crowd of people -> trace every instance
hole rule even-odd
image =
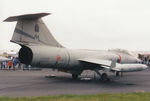
[[[142,64],[146,64],[146,65],[150,66],[150,55],[148,54],[138,54],[138,58],[140,59]]]
[[[8,61],[4,61],[0,62],[0,69],[2,70],[6,69],[9,70],[14,69],[12,70],[21,69],[21,65],[22,65],[19,60],[18,57],[10,57],[10,60]]]

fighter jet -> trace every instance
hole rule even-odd
[[[123,72],[132,72],[146,70],[147,66],[143,64],[139,64],[139,59],[136,58],[126,51],[118,50],[111,50],[107,51],[101,50],[91,50],[77,49],[75,50],[66,48],[58,42],[56,40],[52,35],[51,33],[41,18],[45,16],[50,15],[50,13],[37,13],[35,14],[28,14],[8,17],[5,21],[8,22],[17,21],[17,25],[16,26],[11,40],[10,41],[20,45],[22,47],[19,51],[19,59],[21,63],[43,68],[51,68],[56,69],[60,71],[71,73],[73,79],[77,79],[80,74],[85,70],[92,70],[94,71],[100,76],[101,80],[105,81],[109,79],[108,72],[112,72],[116,73],[116,76]]]

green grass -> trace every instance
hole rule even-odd
[[[104,94],[88,95],[63,95],[53,96],[49,96],[33,97],[20,97],[16,98],[6,97],[0,97],[0,101],[150,101],[150,93],[142,92],[138,92],[136,93],[128,93],[112,94]]]

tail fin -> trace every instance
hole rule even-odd
[[[57,47],[63,47],[62,45],[57,42],[48,29],[42,20],[41,17],[43,17],[50,14],[51,13],[39,13],[35,14],[30,14],[15,16],[9,17],[5,20],[4,21],[8,22],[17,21],[17,24],[13,34],[13,36],[11,40],[12,42],[23,45],[36,44],[41,44]]]

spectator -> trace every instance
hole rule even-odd
[[[3,66],[3,63],[1,61],[0,64],[1,70]]]
[[[12,64],[13,64],[11,60],[8,62],[8,69],[10,70],[12,66]]]
[[[6,68],[6,63],[7,65],[6,61],[3,61],[2,64],[3,67],[1,68],[4,69]]]
[[[18,69],[21,69],[22,65],[20,61],[18,61]]]
[[[19,62],[18,58],[17,57],[13,59],[13,68],[15,71],[16,66]]]

